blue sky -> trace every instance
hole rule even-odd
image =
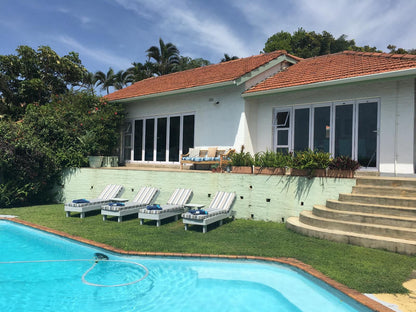
[[[308,31],[321,32],[325,30],[337,37],[345,33],[349,39],[355,39],[357,45],[370,45],[386,51],[388,43],[407,49],[416,48],[416,19],[414,15],[416,11],[416,1],[412,0],[225,0],[27,0],[0,0],[0,55],[15,54],[15,50],[18,45],[28,45],[34,48],[46,44],[62,56],[71,51],[78,52],[85,67],[92,72],[107,71],[110,66],[115,70],[126,69],[134,62],[144,62],[146,58],[146,50],[153,45],[157,45],[160,37],[166,42],[172,42],[179,48],[181,55],[197,58],[201,57],[215,63],[219,62],[225,53],[242,57],[258,54],[263,48],[268,37],[282,30],[292,33],[300,27]]]

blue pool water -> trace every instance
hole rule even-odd
[[[223,261],[134,257],[121,256],[40,231],[5,221],[0,222],[0,311],[18,312],[25,311],[99,311],[103,312],[118,311],[301,311],[370,311],[370,310],[316,279],[300,271],[289,266],[252,261]],[[111,261],[100,261],[95,265],[94,256],[96,252],[105,253]],[[114,285],[134,283],[127,286],[113,287],[103,287],[91,286],[82,281],[83,274],[88,283],[110,286]],[[89,261],[65,261],[85,259]],[[92,271],[84,275],[92,267]],[[143,278],[140,282],[134,282]]]

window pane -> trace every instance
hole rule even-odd
[[[153,161],[154,141],[154,126],[155,120],[153,119],[147,119],[145,125],[145,160],[148,161]]]
[[[314,110],[314,145],[313,149],[325,152],[329,152],[330,132],[330,106],[326,107],[316,107]]]
[[[280,146],[284,145],[288,145],[288,137],[289,131],[287,130],[278,130],[277,139],[277,145]]]
[[[132,141],[131,143],[132,135],[132,124],[131,122],[127,122],[124,126],[124,160],[126,161],[130,161],[131,159],[131,147]]]
[[[177,117],[171,117],[170,120],[170,126],[169,145],[169,161],[179,161],[179,152],[180,132],[180,118],[179,116]]]
[[[284,112],[278,112],[276,115],[276,124],[278,128],[284,128],[289,127],[289,115],[290,115],[288,111]]]
[[[182,150],[183,154],[184,154],[188,153],[189,149],[189,148],[194,147],[194,115],[186,115],[188,116],[184,116],[183,123],[183,146]]]
[[[335,156],[348,156],[352,157],[352,127],[353,111],[353,107],[352,103],[347,105],[342,105],[334,107],[336,111],[335,114]]]
[[[139,161],[142,160],[143,139],[143,120],[136,120],[135,123],[134,145],[134,159],[135,161]]]
[[[157,151],[156,160],[159,161],[166,161],[166,142],[167,136],[166,138],[167,128],[167,118],[158,118],[157,123]]]
[[[309,113],[310,111],[308,107],[303,109],[296,109],[295,112],[294,136],[294,151],[301,151],[305,150],[309,148]]]

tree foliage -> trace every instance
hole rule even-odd
[[[225,53],[223,59],[222,57],[221,62],[225,62],[233,60],[236,60],[240,58],[236,56],[231,56]]]
[[[292,34],[288,32],[282,31],[269,37],[265,44],[263,51],[266,53],[278,50],[285,50],[289,53],[299,57],[306,58],[340,52],[346,50],[373,52],[378,51],[375,47],[366,46],[362,47],[355,46],[355,40],[347,40],[347,36],[344,34],[337,38],[325,30],[321,33],[317,33],[314,31],[309,32],[300,27],[299,29]]]
[[[155,69],[154,73],[157,75],[164,75],[170,73],[174,71],[175,65],[179,64],[180,57],[180,53],[176,46],[170,42],[165,44],[163,40],[160,37],[159,42],[159,46],[152,46],[146,51],[149,62],[152,58],[155,62]]]
[[[87,165],[87,155],[112,155],[117,154],[120,127],[124,116],[120,104],[108,103],[88,91],[69,91],[61,95],[53,95],[50,102],[43,105],[35,104],[29,104],[24,117],[21,121],[15,122],[4,119],[0,121],[0,207],[17,206],[50,202],[56,197],[56,187],[60,185],[62,172],[66,168],[79,167]]]
[[[61,94],[65,92],[70,88],[76,86],[82,86],[84,80],[84,76],[88,73],[82,64],[77,53],[71,52],[67,55],[61,57],[48,46],[41,46],[36,50],[26,46],[20,46],[16,49],[17,55],[0,55],[0,113],[9,115],[14,119],[18,119],[23,115],[26,107],[29,103],[37,103],[41,105],[49,102],[52,94]]]

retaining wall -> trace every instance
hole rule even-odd
[[[216,191],[220,190],[236,192],[237,196],[234,208],[237,218],[282,222],[291,216],[298,216],[302,210],[312,210],[314,204],[325,204],[327,199],[337,199],[340,193],[351,193],[352,187],[355,183],[355,179],[315,178],[310,179],[303,177],[235,174],[229,173],[221,173],[182,171],[141,170],[133,169],[81,168],[68,171],[65,176],[65,182],[62,191],[62,202],[70,201],[77,198],[96,198],[107,184],[121,184],[125,188],[122,198],[132,199],[141,186],[154,186],[160,189],[159,195],[156,199],[156,203],[165,203],[174,189],[179,187],[193,189],[192,203],[208,205]]]

